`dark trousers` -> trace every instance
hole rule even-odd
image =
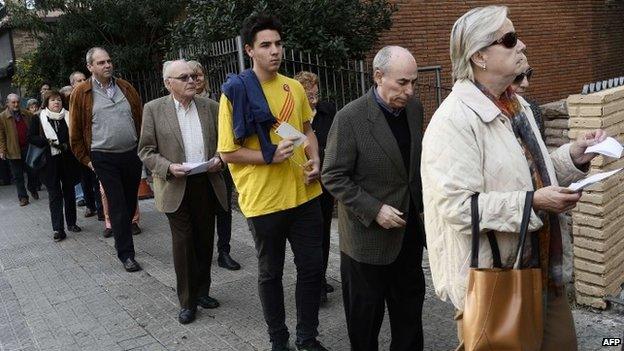
[[[177,281],[177,293],[181,307],[191,309],[196,307],[198,297],[208,296],[211,282],[211,266],[214,243],[215,208],[219,206],[211,184],[207,175],[203,174],[188,177],[185,192],[180,207],[174,212],[166,214],[168,218],[172,234],[172,245],[174,264]]]
[[[12,176],[9,167],[9,161],[0,159],[0,185],[7,185],[11,184],[11,180]]]
[[[107,197],[109,206],[111,222],[118,257],[122,262],[129,258],[135,258],[135,253],[132,235],[132,218],[136,209],[137,203],[138,186],[140,181],[142,164],[137,155],[136,150],[132,150],[127,152],[121,153],[91,152],[91,160],[96,173],[101,182]]]
[[[218,239],[217,242],[217,248],[219,253],[230,253],[230,246],[232,222],[232,201],[233,181],[227,167],[223,174],[226,186],[228,211],[224,210],[220,205],[216,205],[216,223]]]
[[[24,172],[26,172],[28,181],[27,185],[28,191],[33,192],[37,190],[38,182],[39,182],[36,176],[36,172],[26,165],[24,161],[26,159],[27,149],[26,147],[25,149],[21,150],[21,159],[9,160],[9,164],[12,175],[16,186],[19,200],[23,198],[28,199],[29,197],[26,191]]]
[[[318,314],[320,299],[322,264],[321,212],[318,199],[314,199],[295,208],[250,218],[252,232],[257,252],[259,273],[258,278],[259,294],[271,342],[281,344],[287,342],[289,335],[285,322],[284,297],[282,281],[286,240],[288,240],[292,249],[297,272],[296,292],[297,326],[297,344],[302,344],[312,340],[318,335]]]
[[[65,221],[68,226],[75,225],[77,221],[74,182],[75,178],[70,175],[68,170],[64,168],[61,155],[57,155],[48,160],[48,162],[55,162],[56,174],[54,174],[55,179],[46,179],[46,186],[49,197],[49,204],[52,226],[54,231],[64,231],[63,211],[64,213]]]
[[[378,336],[384,316],[384,304],[387,304],[390,321],[392,338],[390,350],[395,351],[414,351],[423,350],[422,311],[425,289],[425,285],[422,264],[423,245],[420,232],[413,230],[407,231],[411,227],[408,219],[408,224],[400,253],[396,260],[388,265],[374,265],[358,262],[341,251],[341,272],[344,306],[349,337],[352,351],[378,351]]]
[[[95,173],[89,168],[81,164],[80,167],[81,182],[81,186],[83,190],[84,198],[87,208],[92,211],[96,211],[98,215],[103,216],[103,211],[100,191],[99,182]]]
[[[329,252],[331,239],[330,235],[331,231],[331,224],[334,206],[334,199],[332,195],[323,187],[323,192],[319,197],[322,215],[322,236],[323,244],[322,242],[323,260],[323,283],[327,282],[326,281],[326,269],[327,271]]]

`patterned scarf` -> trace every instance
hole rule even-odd
[[[510,119],[515,136],[521,146],[530,169],[533,185],[535,190],[552,185],[541,149],[537,137],[534,133],[526,115],[514,92],[509,87],[498,99],[493,95],[481,84],[475,82],[476,86],[497,106],[506,117]],[[562,260],[563,256],[562,237],[558,215],[539,210],[538,214],[544,224],[536,234],[538,238],[540,251],[540,265],[542,269],[542,277],[544,293],[551,291],[560,297],[563,291],[563,265]],[[530,254],[530,250],[525,249],[525,254]],[[530,257],[525,255],[524,259],[530,259]]]

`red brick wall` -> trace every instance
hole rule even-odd
[[[564,98],[573,93],[579,93],[585,83],[624,75],[624,1],[620,0],[516,1],[468,1],[446,0],[427,1],[421,0],[396,0],[399,9],[393,16],[393,28],[382,35],[377,49],[384,45],[400,45],[409,48],[415,56],[419,66],[442,65],[443,86],[452,86],[449,53],[449,37],[452,26],[459,17],[471,8],[493,4],[507,5],[510,10],[509,16],[521,38],[527,45],[529,62],[535,70],[528,96],[544,103]],[[428,117],[432,111],[427,111]]]

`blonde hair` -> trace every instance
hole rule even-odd
[[[187,62],[191,68],[194,72],[195,73],[199,73],[200,70],[202,74],[205,74],[205,71],[203,65],[199,62],[195,60],[190,60]]]
[[[471,57],[477,52],[487,47],[495,41],[498,30],[501,28],[507,18],[509,10],[506,6],[496,6],[481,7],[475,8],[467,12],[456,21],[452,29],[450,37],[450,55],[452,66],[452,70],[453,80],[469,79],[474,82],[474,74],[471,62]]]
[[[317,85],[318,86],[319,81],[318,76],[314,73],[307,71],[301,71],[294,76],[294,79],[300,82],[306,91],[306,92],[310,90],[313,86]]]

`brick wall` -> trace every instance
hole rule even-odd
[[[578,205],[573,211],[574,257],[576,298],[579,303],[599,308],[606,308],[605,296],[618,294],[624,281],[624,171],[585,190]],[[601,127],[610,135],[622,142],[624,141],[624,86],[588,95],[572,95],[567,99],[570,130],[568,134],[570,138],[575,138],[582,132]],[[618,160],[598,155],[591,163],[591,172],[601,172],[624,167],[624,157]]]
[[[484,1],[467,1],[445,0],[432,1],[416,0],[396,0],[399,10],[393,16],[393,28],[384,34],[373,52],[385,45],[400,45],[409,48],[414,54],[420,66],[443,65],[443,85],[452,86],[449,53],[449,37],[452,26],[459,17],[471,8],[493,4],[504,4],[510,8],[510,17],[521,38],[527,45],[529,61],[535,70],[530,91],[527,95],[540,103],[544,103],[564,98],[571,94],[579,93],[584,83],[624,75],[624,1],[587,0],[583,1],[571,0],[538,1],[534,0]],[[434,111],[427,111],[428,117]]]

